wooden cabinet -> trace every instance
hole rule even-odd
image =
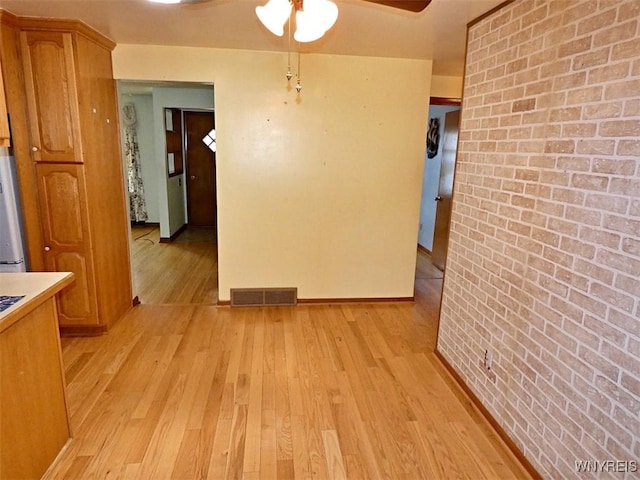
[[[67,273],[0,273],[0,291],[5,295],[25,296],[12,307],[0,313],[0,479],[35,479],[40,478],[67,442],[71,435],[66,398],[64,372],[54,297],[56,293],[73,282],[73,277]]]
[[[30,140],[34,160],[41,162],[83,162],[80,134],[80,124],[77,99],[72,33],[33,31],[21,31],[20,38],[31,136]]]
[[[8,115],[5,97],[4,81],[3,80],[2,68],[0,66],[0,147],[10,147],[10,133]]]
[[[24,207],[26,229],[39,229],[39,242],[27,239],[28,251],[32,267],[51,271],[71,271],[75,274],[76,285],[60,293],[57,300],[62,333],[98,334],[107,330],[109,325],[124,314],[132,305],[131,276],[126,204],[118,127],[118,112],[111,60],[113,42],[81,22],[60,20],[13,17],[6,14],[0,17],[3,23],[3,56],[13,63],[22,78],[21,83],[13,82],[7,98],[15,110],[18,124],[12,123],[19,177],[24,192],[37,194],[37,213]],[[14,50],[5,46],[15,44]]]
[[[58,307],[60,323],[66,325],[99,324],[96,302],[95,282],[87,206],[86,201],[87,197],[83,166],[70,164],[45,164],[37,164],[38,189],[41,205],[43,233],[47,243],[45,247],[45,264],[48,271],[67,271],[74,272],[76,282],[60,298]]]

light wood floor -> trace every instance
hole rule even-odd
[[[216,304],[218,299],[217,268],[217,254],[215,228],[189,227],[170,243],[159,243],[160,234],[158,226],[132,226],[133,279],[136,294],[141,302],[147,304]]]
[[[433,353],[442,273],[429,267],[428,257],[419,254],[415,303],[346,304],[236,309],[206,305],[140,305],[114,325],[108,336],[92,338],[63,338],[63,351],[74,440],[44,478],[89,479],[308,479],[502,479],[529,478],[453,382]]]

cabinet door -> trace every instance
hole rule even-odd
[[[32,154],[35,161],[44,162],[70,162],[81,163],[83,158],[80,137],[78,102],[73,53],[73,36],[69,33],[30,31],[23,32],[21,34],[21,43],[30,128]]]
[[[76,283],[61,292],[58,297],[59,319],[61,325],[98,325],[91,242],[88,225],[84,171],[84,167],[80,165],[40,163],[36,166],[42,222],[45,245],[45,265],[49,271],[69,271],[74,273]]]

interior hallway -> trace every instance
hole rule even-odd
[[[139,305],[117,323],[106,337],[62,339],[74,440],[45,478],[120,478],[165,479],[227,478],[264,479],[286,478],[493,479],[530,478],[471,405],[433,355],[442,274],[431,266],[428,257],[419,253],[415,303],[342,304],[240,309],[207,305]]]
[[[160,233],[158,225],[132,226],[132,239],[133,277],[134,292],[142,303],[158,305],[163,304],[216,304],[218,299],[216,231],[212,228],[200,227],[189,227],[169,243],[160,243]]]

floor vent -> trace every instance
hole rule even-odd
[[[297,288],[245,288],[243,289],[231,289],[231,299],[230,303],[232,307],[253,306],[289,306],[297,304]]]

